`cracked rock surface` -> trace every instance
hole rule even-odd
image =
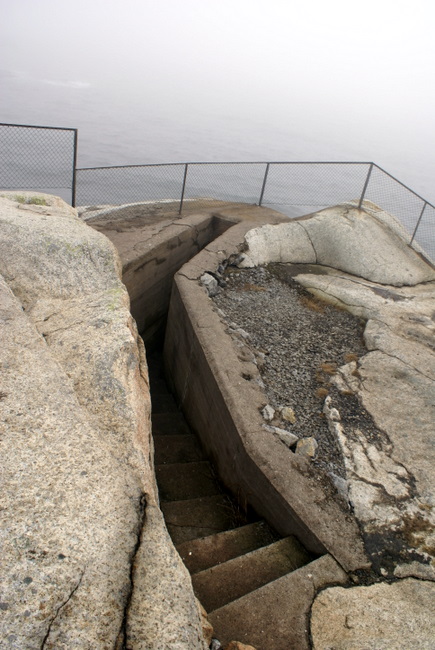
[[[404,650],[415,649],[430,650],[434,647],[435,591],[435,583],[423,582],[413,579],[407,579],[393,584],[384,583],[371,586],[348,589],[337,587],[326,589],[317,596],[312,610],[311,629],[314,650],[324,650],[328,648],[334,648],[358,650]]]
[[[230,330],[239,340],[241,353],[250,359],[244,348],[250,349],[252,359],[259,368],[269,402],[262,415],[265,421],[287,431],[295,436],[295,445],[299,439],[314,437],[317,441],[319,448],[313,463],[333,475],[344,476],[344,463],[338,444],[330,434],[327,421],[323,414],[324,399],[330,389],[330,378],[347,360],[361,357],[366,351],[362,339],[363,321],[346,312],[315,300],[289,277],[288,282],[279,279],[285,269],[270,266],[246,270],[230,270],[225,277],[227,286],[214,297],[214,302],[227,317]],[[293,417],[289,419],[284,418],[287,409],[291,410]],[[244,338],[240,337],[240,328],[247,334]]]
[[[384,214],[382,223],[364,212],[362,223],[374,221],[374,228],[383,230],[386,260],[398,260],[392,283],[390,262],[377,268],[378,282],[369,279],[365,261],[379,254],[365,249],[376,244],[365,235],[356,247],[350,236],[344,256],[337,254],[337,268],[318,264],[301,263],[300,238],[289,237],[278,245],[278,234],[287,224],[254,229],[248,233],[242,266],[261,249],[261,262],[274,262],[266,267],[227,270],[225,278],[227,285],[214,299],[245,358],[256,364],[270,403],[278,414],[283,407],[291,407],[295,414],[294,424],[279,418],[269,423],[303,438],[314,437],[318,444],[311,463],[312,471],[333,482],[338,497],[355,511],[375,573],[393,578],[411,576],[433,580],[435,576],[434,448],[433,443],[435,415],[435,286],[432,266],[400,239],[400,226],[390,226]],[[319,232],[326,233],[328,218],[334,236],[340,211],[338,206],[288,225],[310,231],[310,243],[315,259],[331,259],[323,239],[320,252],[316,249],[316,224],[321,224]],[[354,255],[353,267],[363,266],[360,276],[343,271],[343,257],[349,261]],[[350,230],[349,212],[346,206],[344,228]],[[414,275],[427,281],[413,282]],[[361,233],[361,223],[357,223],[356,234]],[[269,249],[265,245],[273,230]],[[360,218],[354,212],[352,224]],[[240,330],[250,337],[239,335]]]
[[[78,219],[76,212],[55,196],[39,195],[44,205],[26,205],[24,211],[11,195],[0,198],[0,394],[1,428],[0,445],[1,473],[0,534],[2,577],[0,589],[0,648],[151,648],[157,635],[162,647],[203,648],[199,614],[186,569],[172,547],[158,509],[152,462],[149,391],[144,349],[129,311],[128,295],[120,280],[120,262],[111,242]],[[180,636],[179,645],[170,643]]]
[[[398,286],[408,285],[412,286],[418,283],[435,280],[435,269],[418,253],[408,245],[410,237],[398,220],[370,202],[365,201],[361,210],[350,204],[337,206],[285,223],[260,227],[249,231],[245,238],[246,249],[242,266],[250,267],[272,262],[313,263],[325,265],[377,283]]]

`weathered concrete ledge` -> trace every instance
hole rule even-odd
[[[131,312],[147,347],[152,346],[155,338],[161,336],[165,326],[171,292],[173,276],[181,266],[192,258],[209,243],[221,235],[228,228],[237,223],[247,206],[211,201],[209,207],[197,212],[193,201],[190,208],[191,215],[186,208],[183,218],[177,214],[178,205],[169,203],[157,204],[136,204],[100,210],[89,210],[83,214],[88,224],[106,235],[115,246],[122,260],[122,277],[129,294],[131,303]],[[275,223],[285,218],[270,210],[265,211],[253,208],[250,212],[249,218],[253,227],[264,222],[264,214],[268,214],[270,223]]]
[[[366,630],[372,627],[375,647],[430,647],[433,625],[423,626],[415,636],[414,622],[422,618],[434,595],[434,502],[433,487],[434,357],[435,270],[430,261],[403,242],[400,227],[391,216],[376,210],[373,220],[365,212],[338,206],[290,223],[264,226],[248,231],[246,222],[233,227],[183,267],[174,279],[164,356],[181,405],[197,430],[229,488],[242,495],[282,533],[295,532],[313,552],[327,551],[348,571],[368,567],[367,552],[379,579],[398,580],[397,588],[370,586],[348,590],[329,588],[312,612],[312,628],[315,648],[323,648],[332,639],[348,639],[352,647],[364,647]],[[325,414],[343,452],[348,478],[349,499],[358,519],[339,510],[317,484],[305,461],[296,457],[264,430],[259,412],[267,400],[256,382],[258,371],[252,361],[246,361],[212,306],[200,278],[205,272],[219,276],[219,268],[224,260],[234,259],[241,253],[240,267],[273,261],[300,263],[301,273],[294,278],[314,294],[368,320],[364,333],[368,354],[349,367],[342,366],[333,381],[341,391],[357,395],[379,429],[378,440],[367,439],[363,430],[342,427],[339,414],[330,402],[325,403]],[[391,614],[388,597],[393,599],[398,612],[409,599],[411,621]],[[324,264],[321,275],[302,272],[305,263]],[[360,619],[356,611],[373,598],[375,605],[368,616]],[[386,645],[382,639],[382,629],[375,627],[378,615],[389,625]],[[350,613],[335,618],[333,634],[328,626],[338,608]]]
[[[345,512],[323,489],[315,478],[310,475],[308,460],[296,455],[266,429],[260,412],[267,402],[264,392],[255,380],[258,371],[252,363],[239,359],[237,348],[198,279],[207,271],[215,272],[221,262],[239,254],[239,244],[252,225],[245,221],[234,226],[204,249],[175,276],[169,312],[164,354],[169,376],[182,408],[216,464],[224,481],[233,492],[245,499],[283,535],[296,534],[308,549],[319,555],[328,552],[348,571],[369,567],[357,525],[350,512]]]

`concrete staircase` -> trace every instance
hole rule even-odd
[[[215,629],[214,635],[224,644],[235,639],[254,645],[258,649],[289,650],[292,646],[288,623],[289,612],[285,602],[278,602],[283,594],[288,598],[287,590],[294,576],[311,561],[309,554],[294,537],[279,539],[266,522],[253,515],[247,516],[220,483],[211,464],[204,456],[197,438],[191,431],[164,381],[161,359],[155,352],[149,359],[152,406],[152,420],[155,455],[156,473],[162,509],[168,530],[177,549],[191,575],[195,593],[205,608]],[[298,636],[298,649],[303,647]]]

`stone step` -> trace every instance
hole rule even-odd
[[[155,468],[160,500],[162,501],[178,501],[216,495],[222,492],[221,488],[216,478],[211,464],[207,461],[201,461],[197,462],[165,464],[160,465]]]
[[[290,536],[213,567],[192,575],[192,583],[197,597],[208,612],[215,610],[237,599],[282,576],[295,570],[308,563],[311,559],[308,553],[294,537]]]
[[[189,434],[169,435],[155,435],[154,438],[155,461],[156,465],[161,465],[175,463],[188,463],[203,460],[204,456],[201,448],[197,439],[194,435]]]
[[[167,389],[160,355],[155,356],[150,368],[152,404],[152,423],[155,451],[156,473],[163,514],[172,539],[191,574],[196,594],[210,614],[210,620],[215,628],[215,635],[223,645],[236,638],[261,650],[304,650],[310,648],[307,626],[309,608],[314,597],[314,580],[311,573],[297,568],[310,561],[309,555],[293,537],[278,540],[266,523],[261,521],[245,525],[237,506],[229,497],[221,493],[217,480],[210,465],[204,458],[199,443],[190,430],[174,399]],[[301,617],[301,597],[306,606]],[[302,581],[297,575],[305,572]]]
[[[166,382],[164,378],[150,378],[150,390],[152,394],[161,395],[171,395]]]
[[[277,540],[277,537],[264,520],[253,523],[220,533],[189,541],[177,546],[177,550],[190,573],[194,574],[237,557],[261,547],[268,545]]]
[[[160,392],[155,392],[151,386],[151,401],[152,413],[171,413],[179,411],[178,406],[174,398],[167,390]]]
[[[224,646],[234,639],[253,646],[258,650],[307,650],[311,648],[308,629],[308,618],[313,599],[318,590],[329,584],[345,584],[347,576],[331,556],[326,555],[311,562],[305,566],[261,587],[242,597],[210,613],[208,617],[214,628],[214,635]]]
[[[235,527],[236,523],[236,515],[234,506],[226,495],[218,495],[193,499],[161,503],[161,509],[164,515],[168,531],[175,545],[194,539],[214,534]]]
[[[165,374],[164,369],[164,364],[163,357],[160,351],[156,351],[149,354],[147,354],[148,374],[149,374],[150,382],[152,382],[156,379],[164,379]]]
[[[153,435],[157,436],[162,435],[193,435],[184,417],[181,412],[177,411],[178,412],[162,413],[152,413],[152,427]]]

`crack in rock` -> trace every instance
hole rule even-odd
[[[118,636],[118,640],[122,644],[118,646],[120,650],[127,650],[127,624],[134,588],[134,578],[135,562],[141,542],[142,534],[146,519],[146,513],[147,501],[146,494],[142,494],[139,501],[139,507],[136,543],[131,554],[130,565],[130,574],[129,578],[130,582],[130,589],[125,602],[123,618]]]
[[[68,604],[81,585],[85,571],[86,571],[86,566],[82,572],[77,583],[70,593],[66,599],[57,609],[48,626],[47,631],[42,641],[41,650],[45,647],[49,637],[53,625],[62,609]]]

